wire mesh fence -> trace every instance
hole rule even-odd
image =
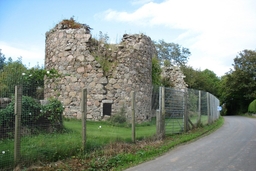
[[[117,140],[121,140],[130,142],[134,141],[130,134],[132,130],[130,124],[117,126],[104,121],[99,121],[95,122],[91,121],[86,121],[86,144],[83,148],[83,125],[81,120],[66,119],[61,116],[64,109],[61,102],[56,99],[43,100],[41,93],[42,89],[40,89],[23,84],[21,87],[22,95],[20,99],[21,106],[20,127],[15,120],[17,113],[14,108],[17,107],[17,101],[15,101],[15,88],[11,87],[7,94],[4,90],[0,95],[1,104],[0,109],[0,170],[13,170],[14,167],[26,168],[32,165],[39,165],[45,162],[51,162],[63,159],[87,151],[102,147],[102,146]],[[160,122],[164,121],[164,125],[158,128],[164,129],[165,134],[170,134],[179,133],[187,130],[186,124],[191,128],[203,124],[207,124],[217,119],[219,115],[217,108],[219,102],[217,98],[210,94],[202,91],[188,89],[184,91],[171,88],[167,88],[153,87],[152,96],[152,118],[151,122],[140,126],[136,125],[136,131],[135,138],[140,139],[154,136],[157,132],[158,126]],[[153,119],[162,114],[164,116],[161,120]]]
[[[152,109],[155,109],[155,114],[163,115],[164,119],[162,124],[164,124],[163,131],[167,134],[181,133],[190,129],[203,125],[209,124],[218,119],[219,117],[219,100],[213,95],[209,93],[203,91],[191,89],[181,89],[183,90],[172,88],[164,88],[163,94],[158,86],[153,88]],[[163,110],[160,109],[163,108]]]

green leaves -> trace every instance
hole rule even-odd
[[[226,105],[228,112],[228,114],[235,114],[247,112],[248,106],[250,102],[256,98],[256,51],[250,50],[245,50],[241,52],[234,59],[233,70],[232,70],[223,77],[222,76],[221,87],[221,99]]]
[[[169,60],[171,64],[176,65],[184,65],[187,63],[188,59],[188,58],[191,54],[188,48],[185,48],[181,46],[178,44],[172,43],[168,43],[163,40],[159,40],[158,42],[155,42],[155,46],[157,51],[158,57],[161,61],[162,62],[166,61],[164,60]]]
[[[158,57],[153,57],[152,60],[152,84],[155,85],[161,85],[161,72],[162,72],[159,61],[157,58]]]
[[[31,133],[37,131],[42,131],[46,129],[44,128],[51,128],[51,130],[61,130],[63,127],[62,118],[62,114],[64,110],[63,106],[62,106],[61,102],[56,99],[50,99],[46,105],[45,106],[41,106],[38,101],[34,99],[31,97],[26,96],[22,96],[22,107],[21,124],[22,128],[30,129]],[[5,137],[9,134],[13,134],[14,122],[14,116],[15,118],[14,111],[14,105],[15,107],[14,99],[12,99],[12,101],[5,109],[1,109],[0,112],[0,132],[1,132],[5,133],[0,136],[0,139]]]

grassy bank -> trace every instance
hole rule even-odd
[[[82,145],[82,124],[80,120],[65,120],[64,123],[65,131],[61,133],[43,134],[27,136],[21,138],[21,167],[26,167],[34,163],[47,163],[56,161],[71,157],[72,156],[78,156],[84,154],[81,149]],[[114,126],[106,122],[93,122],[87,121],[87,132],[86,153],[90,153],[99,149],[100,149],[108,144],[115,142],[124,142],[128,143],[131,142],[131,128],[128,126]],[[14,140],[12,139],[0,140],[0,169],[7,170],[12,170],[14,163]],[[156,132],[155,124],[148,123],[143,125],[137,125],[136,132],[136,139],[143,139],[148,137],[152,137]]]
[[[124,170],[124,169],[138,164],[152,159],[165,153],[176,146],[196,139],[204,135],[206,135],[221,127],[225,120],[221,117],[219,120],[210,125],[206,125],[206,126],[195,129],[187,133],[181,134],[172,135],[167,137],[163,140],[157,140],[152,138],[152,134],[155,130],[155,127],[151,125],[147,126],[140,127],[137,131],[137,137],[143,136],[145,139],[138,140],[136,144],[130,143],[129,139],[130,135],[130,130],[127,134],[127,128],[118,128],[118,131],[113,131],[117,129],[115,128],[111,133],[111,125],[104,125],[104,123],[91,123],[93,129],[89,131],[90,137],[94,137],[93,141],[89,140],[88,144],[91,144],[90,150],[94,147],[98,147],[89,151],[84,155],[80,153],[76,153],[76,155],[73,155],[67,159],[63,160],[58,160],[57,162],[45,164],[42,163],[39,165],[27,168],[27,170],[86,170],[96,171],[101,170]],[[108,131],[101,130],[105,141],[103,143],[98,136],[99,127],[103,128],[105,127]],[[118,137],[122,133],[123,138]],[[73,123],[66,123],[68,128],[68,125]],[[107,138],[112,135],[112,139]],[[144,134],[147,133],[148,137]],[[114,137],[115,141],[112,141]]]

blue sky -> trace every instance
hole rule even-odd
[[[256,0],[108,0],[110,1],[102,0],[0,0],[0,48],[5,56],[15,59],[21,56],[24,64],[31,67],[44,64],[45,37],[45,33],[55,26],[59,22],[63,19],[68,19],[73,16],[76,21],[87,24],[94,29],[91,32],[93,37],[97,37],[100,31],[109,35],[111,43],[119,43],[124,33],[132,34],[141,33],[148,35],[153,40],[158,40],[163,39],[167,42],[172,42],[177,43],[184,47],[189,48],[192,54],[189,59],[188,65],[192,66],[195,69],[209,69],[216,73],[218,76],[222,76],[232,68],[233,59],[237,56],[239,52],[245,49],[256,50]]]

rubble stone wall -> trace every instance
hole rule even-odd
[[[152,64],[151,59],[155,52],[155,48],[151,40],[148,36],[142,34],[124,35],[121,43],[113,49],[109,49],[115,64],[108,75],[104,74],[102,67],[90,50],[92,45],[92,40],[90,32],[84,28],[74,29],[63,29],[58,26],[46,33],[45,64],[45,69],[56,69],[62,76],[57,81],[49,80],[45,80],[45,99],[58,96],[59,100],[62,101],[65,108],[64,115],[67,117],[81,118],[81,112],[80,108],[81,98],[81,93],[83,88],[87,88],[87,119],[100,120],[110,116],[105,116],[102,108],[105,103],[111,103],[112,108],[111,115],[115,114],[121,111],[125,111],[127,118],[130,118],[131,102],[131,91],[136,91],[136,120],[139,122],[151,119],[151,106],[152,84],[151,72]]]

